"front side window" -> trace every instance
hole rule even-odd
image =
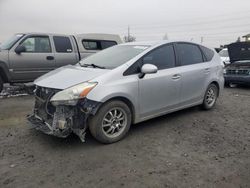
[[[180,63],[182,66],[195,64],[204,62],[203,61],[203,57],[201,51],[197,45],[185,43],[178,43],[177,46],[178,56]]]
[[[51,52],[51,48],[50,44],[49,37],[45,36],[35,36],[33,37],[34,36],[27,38],[20,44],[23,45],[26,49],[25,53],[26,52],[30,52],[43,53],[47,53]]]
[[[61,53],[71,53],[73,50],[70,39],[68,38],[70,37],[60,36],[54,36],[53,39],[55,45],[56,51],[56,52]]]
[[[156,66],[160,70],[174,67],[175,65],[175,55],[173,45],[165,45],[165,46],[158,48],[149,53],[145,56],[144,55],[143,60],[142,58],[143,64],[152,64]]]

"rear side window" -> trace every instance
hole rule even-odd
[[[214,55],[214,51],[210,49],[203,46],[200,46],[201,50],[202,50],[204,55],[205,55],[206,61],[211,61]]]
[[[113,41],[97,40],[89,40],[86,39],[82,40],[83,47],[87,50],[102,50],[108,48],[112,46],[117,45],[117,42]]]
[[[101,46],[99,42],[98,44],[98,41],[90,40],[84,40],[82,41],[83,47],[87,50],[101,50]]]
[[[101,45],[102,49],[105,49],[111,47],[118,44],[116,43],[118,42],[112,41],[101,41]]]
[[[56,52],[63,53],[71,53],[73,50],[69,37],[59,36],[54,36],[53,38],[55,46]]]
[[[166,45],[161,47],[160,47],[154,50],[143,57],[143,64],[152,64],[156,66],[159,70],[169,68],[171,68],[175,66],[175,55],[173,45]]]
[[[177,43],[178,58],[179,58],[180,63],[182,66],[186,65],[190,65],[200,63],[204,62],[203,61],[203,56],[201,52],[201,51],[197,45],[185,43]]]

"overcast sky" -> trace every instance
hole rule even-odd
[[[216,47],[222,44],[229,43],[236,40],[238,36],[250,33],[250,0],[0,0],[0,42],[2,42],[15,33],[22,32],[41,32],[64,33],[70,34],[95,32],[96,33],[113,33],[118,34],[123,37],[127,32],[128,25],[130,25],[131,35],[135,36],[137,41],[148,40],[161,40],[166,33],[169,39],[191,40],[197,42],[201,42],[201,37],[203,37],[203,43],[207,45]]]

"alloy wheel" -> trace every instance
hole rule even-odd
[[[117,136],[121,135],[125,128],[127,123],[127,116],[125,112],[122,108],[116,107],[117,108],[113,108],[106,113],[103,118],[102,123],[102,129],[105,135],[111,138],[117,137]]]

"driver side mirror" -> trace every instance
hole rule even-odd
[[[141,73],[139,74],[139,78],[143,78],[145,75],[146,74],[150,74],[157,73],[158,69],[155,65],[151,64],[144,64],[141,68]]]
[[[15,51],[17,54],[21,54],[21,53],[26,51],[26,50],[25,46],[21,45],[18,45],[15,50]]]

